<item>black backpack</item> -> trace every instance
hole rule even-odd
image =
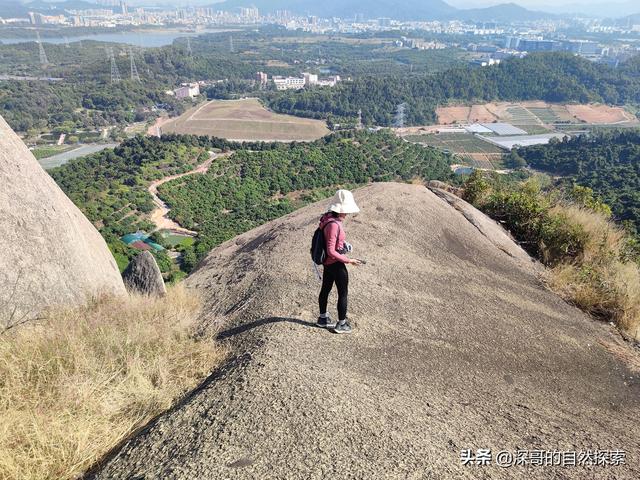
[[[317,265],[321,265],[325,261],[327,256],[326,247],[326,240],[324,230],[329,224],[334,223],[338,223],[337,221],[333,220],[325,224],[323,228],[318,227],[315,232],[312,239],[311,247],[310,251],[313,262]],[[339,237],[340,230],[338,230],[338,235]]]

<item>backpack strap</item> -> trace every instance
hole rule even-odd
[[[340,232],[340,222],[339,222],[335,220],[330,220],[332,221],[327,222],[322,228],[324,234],[325,229],[328,225],[332,223],[336,223],[338,226],[338,232],[336,238],[336,246],[338,241]]]

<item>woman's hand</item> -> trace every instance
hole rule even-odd
[[[359,266],[363,264],[362,263],[360,260],[356,259],[350,259],[349,263],[355,266]]]

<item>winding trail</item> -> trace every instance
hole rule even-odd
[[[219,155],[215,153],[210,153],[210,158],[192,170],[181,174],[172,175],[153,182],[149,185],[148,190],[152,197],[156,208],[150,213],[150,220],[154,223],[156,227],[154,231],[165,229],[170,230],[174,232],[191,236],[197,236],[198,232],[184,228],[176,222],[168,217],[170,209],[166,203],[158,196],[158,187],[167,182],[186,176],[196,174],[205,174],[208,170],[212,163]]]

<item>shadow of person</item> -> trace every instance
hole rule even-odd
[[[316,323],[290,317],[266,317],[219,332],[216,337],[217,340],[224,340],[245,332],[268,324],[280,322],[288,322],[298,324],[307,327],[319,328]]]

